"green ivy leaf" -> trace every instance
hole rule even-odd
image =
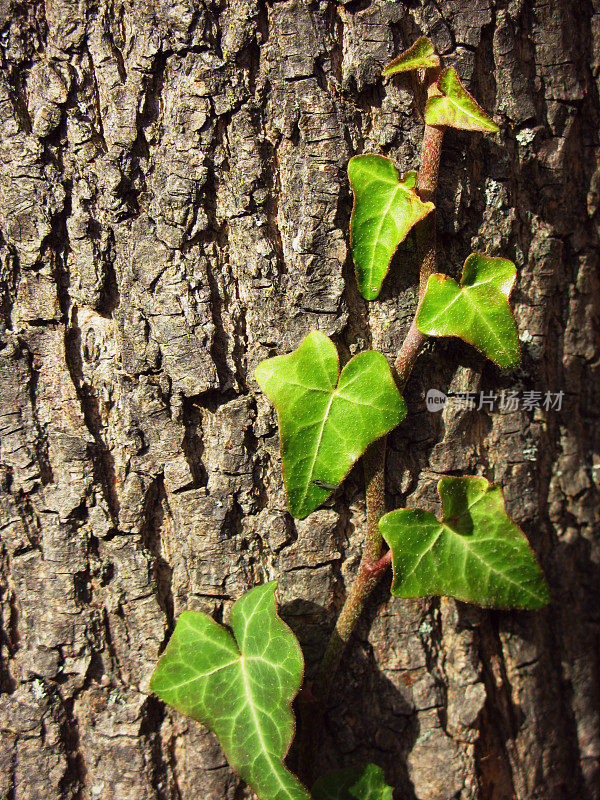
[[[351,221],[351,244],[360,294],[367,300],[372,300],[378,296],[392,258],[398,246],[406,237],[412,227],[434,209],[433,203],[421,201],[414,188],[416,183],[416,172],[408,172],[402,181],[394,164],[385,157],[370,154],[353,157],[349,162],[348,173],[354,196],[354,206]]]
[[[384,76],[419,69],[440,67],[440,60],[431,41],[426,37],[422,36],[414,44],[386,66],[381,74]]]
[[[418,509],[402,509],[387,514],[380,521],[380,531],[391,548],[393,571],[392,594],[399,597],[417,597],[437,595],[449,596],[486,607],[536,609],[546,605],[550,599],[548,588],[540,568],[524,534],[506,513],[501,488],[480,477],[444,478],[437,485],[442,504],[443,519],[439,520],[431,513]]]
[[[437,86],[442,96],[433,96],[428,99],[425,111],[425,120],[428,125],[437,126],[447,126],[471,131],[498,132],[499,127],[479,105],[466,89],[462,85],[454,68],[449,67],[441,73]]]
[[[500,367],[510,369],[520,363],[520,352],[516,323],[508,301],[508,297],[516,278],[516,268],[511,261],[501,258],[491,258],[478,254],[470,254],[465,263],[460,284],[444,274],[434,274],[429,279],[424,297],[416,315],[416,325],[421,332],[429,336],[456,336],[475,346]]]
[[[277,409],[280,431],[283,474],[290,513],[297,518],[304,518],[321,504],[341,482],[354,464],[371,443],[396,427],[406,414],[406,404],[397,389],[385,356],[376,352],[364,352],[352,358],[339,375],[339,361],[335,346],[325,335],[316,330],[308,335],[294,353],[267,359],[256,368],[255,376],[260,387]]]
[[[232,605],[231,626],[234,636],[204,613],[187,611],[179,616],[176,627],[151,679],[150,687],[160,698],[214,731],[231,766],[263,800],[310,800],[309,793],[285,767],[283,761],[293,737],[294,720],[290,705],[302,683],[303,659],[300,647],[293,633],[277,616],[274,596],[276,581],[253,589]]]
[[[313,800],[392,800],[392,787],[386,784],[383,770],[375,764],[368,764],[364,767],[351,768],[333,771],[316,781],[312,793]]]

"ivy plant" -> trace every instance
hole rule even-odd
[[[215,732],[231,765],[262,798],[308,800],[309,793],[284,766],[283,759],[293,738],[294,722],[290,704],[300,687],[304,664],[299,644],[290,629],[277,617],[274,596],[276,583],[272,582],[255,588],[233,604],[231,611],[231,633],[203,613],[188,611],[180,615],[174,632],[151,680],[151,689],[170,704],[208,727]]]
[[[354,196],[350,240],[360,294],[370,302],[378,297],[398,246],[414,228],[420,271],[419,300],[416,313],[392,367],[381,352],[358,353],[341,370],[335,344],[319,331],[311,331],[294,352],[270,357],[256,368],[255,380],[277,410],[283,475],[290,515],[302,520],[328,498],[360,458],[364,462],[367,516],[363,557],[312,685],[300,693],[301,731],[298,753],[299,780],[284,763],[295,730],[291,704],[301,688],[304,664],[298,640],[276,613],[275,582],[256,587],[232,604],[229,631],[204,613],[183,612],[151,679],[151,690],[166,702],[214,731],[231,765],[262,800],[391,800],[392,792],[379,765],[360,765],[321,776],[308,792],[323,708],[351,633],[374,587],[391,566],[391,595],[406,598],[441,595],[491,608],[540,610],[550,599],[545,579],[524,533],[507,514],[501,487],[477,476],[444,477],[438,482],[442,516],[415,507],[384,512],[386,437],[408,413],[402,394],[421,349],[430,337],[460,337],[504,370],[520,364],[517,327],[508,299],[516,279],[515,265],[506,258],[473,253],[466,258],[460,282],[437,271],[435,203],[442,139],[447,127],[495,134],[499,127],[466,90],[452,66],[444,70],[431,42],[423,36],[382,71],[385,77],[413,70],[426,91],[425,129],[419,170],[401,174],[390,159],[374,153],[352,157],[347,170]]]
[[[366,300],[373,300],[378,296],[393,256],[399,244],[405,239],[412,227],[434,209],[432,202],[424,203],[415,191],[417,172],[411,171],[401,178],[394,164],[388,159],[378,155],[369,155],[353,157],[349,163],[348,172],[354,195],[354,206],[351,222],[351,246],[355,263],[357,280],[360,292]]]
[[[313,800],[392,800],[392,787],[386,784],[383,770],[375,764],[368,764],[365,766],[333,771],[318,779],[313,786],[312,794]]]
[[[516,269],[511,261],[501,258],[489,258],[480,254],[472,254],[466,259],[460,283],[443,274],[435,274],[430,276],[422,302],[417,313],[416,324],[421,332],[430,336],[456,336],[473,345],[500,367],[513,368],[520,363],[520,353],[516,323],[508,302],[508,297],[516,279]]]
[[[445,477],[438,482],[438,490],[442,504],[442,519],[438,520],[431,512],[418,509],[399,509],[384,516],[380,522],[381,533],[390,548],[393,571],[391,593],[398,597],[418,597],[434,595],[445,595],[486,607],[536,609],[549,603],[549,594],[539,566],[522,532],[506,513],[501,488],[491,484],[483,477]]]
[[[293,354],[274,357],[260,364],[254,375],[259,385],[277,409],[279,422],[283,473],[290,514],[300,519],[312,512],[330,495],[371,443],[396,427],[406,414],[406,405],[396,386],[388,363],[382,354],[375,352],[361,353],[350,360],[340,374],[337,350],[329,338],[318,331],[312,331]]]

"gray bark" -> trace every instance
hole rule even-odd
[[[381,765],[402,800],[599,799],[599,511],[599,130],[600,8],[599,0],[414,2],[303,0],[0,0],[0,326],[0,635],[0,797],[5,799],[232,800],[247,795],[210,733],[148,695],[148,679],[181,609],[200,609],[226,621],[231,602],[255,584],[277,578],[283,616],[301,639],[311,675],[358,562],[364,527],[363,474],[356,468],[329,505],[298,524],[286,514],[275,414],[253,380],[253,369],[264,357],[290,351],[315,327],[333,337],[343,357],[368,347],[395,354],[414,311],[417,271],[411,239],[400,249],[379,300],[367,306],[357,293],[347,242],[351,199],[345,168],[350,155],[371,151],[391,156],[402,171],[417,166],[422,127],[408,79],[380,80],[381,67],[425,33],[502,127],[496,138],[450,132],[445,139],[439,199],[441,269],[455,277],[472,249],[513,258],[520,273],[514,302],[523,348],[523,367],[504,376],[465,345],[439,341],[423,355],[406,392],[410,415],[389,441],[388,508],[417,504],[437,511],[437,474],[481,474],[503,485],[509,512],[526,532],[548,576],[554,602],[542,613],[488,612],[447,600],[398,601],[382,586],[352,642],[327,713],[317,771],[371,760]],[[424,395],[429,387],[453,391],[564,390],[563,411],[445,410],[443,417],[425,412]]]

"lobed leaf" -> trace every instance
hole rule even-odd
[[[429,279],[423,299],[416,316],[416,325],[421,332],[429,336],[456,336],[475,346],[500,367],[511,368],[520,363],[520,350],[516,323],[508,301],[508,297],[516,278],[516,268],[511,261],[501,258],[491,258],[478,254],[470,254],[465,263],[460,284],[444,274],[434,274]]]
[[[479,105],[466,89],[462,85],[454,68],[448,67],[441,74],[437,86],[442,96],[431,96],[426,103],[425,118],[426,124],[434,126],[447,126],[471,131],[498,132],[499,127]]]
[[[443,517],[440,521],[431,513],[418,509],[402,509],[387,514],[380,521],[380,530],[392,553],[393,578],[391,593],[397,597],[449,596],[486,607],[536,609],[546,605],[550,599],[548,588],[540,568],[524,534],[506,513],[501,488],[480,477],[444,478],[437,485],[442,504]]]
[[[381,74],[385,76],[418,69],[433,68],[440,66],[440,60],[432,43],[427,37],[423,36],[418,39],[414,44],[386,66]]]
[[[392,800],[392,787],[386,784],[383,770],[375,764],[368,764],[364,767],[351,768],[333,771],[316,781],[312,793],[313,800]]]
[[[300,647],[293,633],[277,616],[274,596],[276,581],[253,589],[232,605],[231,613],[232,635],[208,616],[199,612],[186,611],[179,616],[176,627],[151,679],[150,687],[160,698],[214,731],[231,766],[263,800],[310,800],[309,793],[282,763],[294,734],[294,720],[290,705],[302,683],[303,659]]]
[[[416,172],[408,172],[402,180],[394,164],[385,157],[370,154],[353,157],[349,162],[348,173],[354,196],[354,205],[351,221],[351,244],[360,294],[368,301],[378,296],[392,258],[398,246],[406,237],[411,228],[434,209],[433,203],[421,201],[414,188],[416,183]]]
[[[341,482],[354,464],[371,443],[396,427],[406,414],[406,405],[396,386],[385,356],[376,352],[364,352],[352,358],[339,375],[339,362],[336,348],[328,338],[317,330],[308,335],[294,353],[267,359],[256,368],[255,376],[260,387],[277,409],[280,431],[283,474],[290,513],[295,517],[304,518],[321,504]]]

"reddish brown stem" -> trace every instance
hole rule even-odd
[[[359,617],[370,594],[383,574],[383,570],[374,570],[373,565],[381,559],[382,539],[378,524],[385,511],[385,462],[386,436],[370,445],[363,458],[366,486],[367,522],[365,544],[358,572],[349,594],[339,615],[314,683],[314,694],[324,700],[328,694],[345,648]]]
[[[381,556],[382,544],[379,521],[385,512],[385,464],[386,436],[370,446],[364,457],[367,519],[365,546],[357,575],[340,613],[313,685],[310,701],[300,703],[303,722],[300,746],[300,761],[302,777],[310,782],[315,744],[323,712],[323,703],[327,698],[344,651],[349,639],[370,595],[391,562],[391,551]],[[422,149],[420,170],[416,189],[421,200],[434,203],[438,180],[440,159],[444,128],[426,125]],[[430,275],[436,272],[436,252],[435,209],[416,226],[417,249],[420,266],[419,303],[422,299]],[[400,391],[404,388],[426,338],[417,328],[414,319],[394,364],[395,375]],[[436,93],[437,71],[429,71],[428,97]]]
[[[387,437],[383,437],[372,444],[367,450],[363,458],[363,465],[365,477],[367,520],[365,545],[361,563],[369,564],[378,560],[381,554],[382,539],[378,524],[380,519],[385,514],[385,462]]]
[[[439,173],[441,149],[445,128],[426,125],[421,154],[421,164],[416,189],[419,196],[424,202],[435,202]],[[420,265],[419,303],[422,301],[430,276],[437,271],[436,219],[435,209],[416,226],[417,253]],[[427,338],[416,327],[416,314],[394,364],[398,386],[401,391],[406,384],[419,353]],[[428,92],[429,96],[435,92],[435,84],[431,83]]]
[[[300,776],[308,786],[312,784],[315,752],[324,711],[324,704],[329,694],[344,651],[367,600],[390,562],[381,557],[382,539],[378,524],[379,520],[385,512],[385,460],[386,436],[372,444],[363,456],[366,487],[367,521],[365,545],[358,572],[338,618],[312,686],[299,700],[299,710],[302,723],[299,747],[299,768]]]
[[[317,697],[326,698],[334,676],[349,638],[369,596],[390,561],[385,559],[381,569],[373,567],[381,561],[382,539],[378,524],[385,511],[385,458],[386,436],[369,447],[364,458],[366,490],[367,525],[365,546],[357,576],[337,621],[315,681],[314,690]],[[421,163],[417,185],[417,192],[423,201],[434,201],[438,181],[440,158],[444,128],[426,125],[421,156]],[[436,271],[435,209],[416,227],[418,255],[420,262],[420,285],[419,300],[422,299],[429,276]],[[417,328],[414,319],[394,365],[398,387],[403,389],[426,338]],[[431,73],[428,94],[435,93],[437,74]]]
[[[415,318],[413,319],[407,335],[402,345],[395,362],[394,367],[396,375],[396,380],[399,390],[402,391],[407,382],[417,357],[425,342],[427,337],[420,332],[416,326]]]
[[[435,202],[435,197],[437,189],[441,151],[444,132],[444,127],[426,125],[425,128],[421,154],[421,163],[416,188],[420,198],[425,202]]]

